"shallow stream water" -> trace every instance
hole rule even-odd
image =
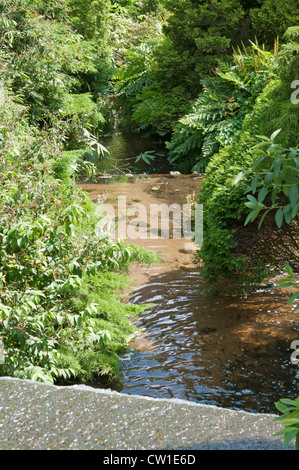
[[[179,398],[207,404],[253,412],[276,412],[275,402],[283,397],[296,398],[299,390],[299,380],[296,376],[297,367],[290,362],[290,343],[299,336],[294,323],[286,318],[287,309],[283,308],[286,301],[285,295],[275,289],[263,290],[250,295],[247,299],[214,294],[210,295],[205,293],[204,285],[197,271],[187,271],[179,270],[158,276],[150,283],[139,288],[133,293],[130,299],[132,303],[154,302],[156,306],[140,317],[136,325],[146,332],[137,345],[141,350],[134,350],[122,360],[123,393],[169,398]]]
[[[252,412],[276,412],[275,402],[283,397],[296,398],[299,394],[299,380],[296,376],[299,367],[291,363],[291,342],[299,339],[298,318],[290,313],[292,309],[287,305],[289,293],[277,288],[260,289],[246,298],[221,294],[207,294],[203,281],[191,261],[192,255],[187,253],[181,240],[137,240],[142,246],[166,253],[167,266],[157,266],[147,271],[147,278],[140,281],[128,300],[132,303],[155,303],[154,307],[146,311],[135,323],[142,332],[131,345],[131,351],[121,359],[122,393],[164,398],[177,398]],[[170,167],[162,144],[153,140],[117,134],[103,142],[111,151],[110,173],[117,173],[129,170],[136,174],[147,173],[147,177],[120,183],[83,185],[95,202],[100,194],[107,193],[108,200],[115,201],[118,195],[127,195],[128,203],[141,202],[147,207],[154,202],[183,203],[192,190],[198,193],[201,183],[200,178],[187,175],[169,178]],[[151,166],[139,161],[139,166],[134,163],[138,154],[148,150],[154,151],[156,157]]]
[[[163,142],[159,139],[154,137],[150,138],[141,137],[135,134],[124,134],[116,132],[103,138],[101,142],[107,149],[109,152],[109,156],[103,164],[102,169],[112,174],[118,174],[130,171],[134,174],[143,172],[148,174],[157,173],[168,173],[172,168],[167,159],[167,151]],[[137,157],[142,153],[148,152],[147,151],[151,152],[150,156],[154,157],[152,160],[150,159],[151,164],[147,164],[141,159],[136,162]]]

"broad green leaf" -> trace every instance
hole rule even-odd
[[[280,159],[275,159],[273,164],[273,168],[275,177],[278,177],[279,173],[280,173],[281,165]]]
[[[257,200],[254,196],[250,195],[247,196],[247,197],[249,200],[250,201],[256,204],[254,205],[257,205]]]
[[[284,443],[283,441],[283,446],[286,447],[298,434],[299,436],[299,430],[297,427],[296,429],[292,429],[288,430],[285,434]]]
[[[294,282],[284,282],[282,279],[281,281],[277,281],[277,284],[280,285],[278,286],[283,288],[290,287],[294,287]]]
[[[281,403],[291,405],[296,407],[298,404],[299,403],[295,400],[294,400],[287,398],[281,398],[280,401]]]
[[[282,424],[285,426],[291,426],[295,425],[299,426],[299,418],[293,418],[292,415],[294,413],[291,413],[290,416],[282,420]],[[298,427],[298,431],[299,433],[299,429]]]
[[[270,209],[266,211],[265,211],[261,218],[260,222],[259,223],[258,228],[260,229],[263,222],[267,214],[269,213]]]
[[[279,412],[280,411],[282,413],[288,413],[289,411],[289,407],[282,403],[281,402],[277,402],[276,404],[275,402],[275,406]]]
[[[265,176],[264,181],[265,185],[269,185],[272,184],[273,180],[273,176],[272,172],[268,172]]]
[[[259,177],[257,174],[253,179],[251,183],[251,189],[252,193],[255,193],[257,188],[257,185]]]
[[[285,266],[284,267],[288,274],[292,277],[294,277],[294,272],[292,268],[289,264],[285,264]]]
[[[261,203],[263,202],[267,194],[267,189],[266,187],[262,187],[259,192],[258,195],[258,202]]]
[[[292,212],[292,218],[294,218],[299,211],[299,202],[293,207]]]
[[[277,188],[274,188],[271,193],[271,201],[273,206],[275,206],[276,202],[277,192],[278,192]]]
[[[259,208],[255,209],[255,210],[251,212],[251,221],[254,221],[256,219],[259,214],[261,209]]]
[[[290,223],[292,219],[292,217],[291,208],[289,211],[285,212],[284,213],[284,217],[287,224],[291,224]]]
[[[291,186],[289,190],[289,197],[290,203],[293,209],[297,203],[298,201],[298,188],[297,184],[295,184]]]
[[[280,209],[278,209],[275,215],[275,221],[278,228],[281,228],[283,219],[283,212],[281,207]]]
[[[299,298],[299,292],[295,293],[291,296],[289,300],[289,304],[293,303],[294,301],[295,300]]]
[[[251,221],[252,213],[253,212],[250,212],[247,217],[245,221],[244,226],[245,226]]]
[[[246,201],[245,206],[251,209],[255,209],[256,208],[258,204],[256,203],[251,202],[247,202]]]

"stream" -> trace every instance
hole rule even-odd
[[[172,168],[167,159],[167,152],[164,145],[158,138],[150,137],[145,138],[135,134],[124,134],[116,132],[109,136],[105,136],[100,142],[106,147],[109,152],[109,157],[102,165],[102,170],[111,174],[117,174],[131,172],[134,174],[143,173],[159,173],[161,174],[168,173]],[[137,157],[142,153],[147,152],[148,151],[153,152],[154,160],[152,160],[151,165],[146,164],[142,159],[136,162]]]
[[[207,294],[203,280],[191,261],[194,253],[184,250],[183,240],[153,240],[144,237],[136,242],[145,247],[163,253],[165,263],[158,264],[150,268],[143,266],[133,270],[136,284],[127,301],[134,304],[154,303],[153,307],[145,311],[135,322],[141,333],[130,345],[130,350],[121,359],[121,372],[122,378],[121,393],[162,398],[176,398],[233,409],[257,413],[276,413],[275,402],[284,397],[295,399],[299,394],[298,366],[291,363],[291,341],[299,340],[298,319],[288,304],[289,292],[275,287],[261,288],[246,298],[222,294]],[[183,204],[188,194],[200,191],[201,179],[187,175],[169,176],[171,168],[167,161],[165,151],[159,142],[115,134],[102,143],[109,148],[111,160],[110,171],[114,175],[120,169],[147,176],[122,182],[109,181],[82,185],[92,200],[97,201],[99,196],[105,192],[108,201],[115,201],[118,195],[125,195],[131,205],[135,201],[141,202],[147,207],[156,202],[176,203]],[[153,149],[156,157],[151,166],[139,161],[139,166],[134,164],[138,154]]]
[[[153,397],[176,398],[245,411],[270,413],[276,411],[274,403],[283,397],[297,398],[299,381],[296,377],[297,367],[290,362],[290,344],[298,335],[294,320],[286,319],[287,311],[283,307],[286,300],[285,295],[275,289],[262,290],[250,295],[247,299],[214,294],[210,295],[205,293],[205,287],[197,271],[178,270],[158,276],[149,283],[138,288],[129,298],[132,303],[152,302],[156,305],[136,322],[137,326],[145,331],[144,340],[135,343],[141,350],[133,350],[122,359],[122,393],[144,395]]]

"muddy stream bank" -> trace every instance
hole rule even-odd
[[[291,342],[299,339],[298,320],[287,304],[289,292],[275,287],[260,289],[246,298],[222,294],[206,294],[204,283],[193,263],[194,247],[184,238],[163,238],[163,228],[158,231],[159,238],[151,238],[150,225],[147,218],[144,222],[145,231],[142,238],[126,238],[127,243],[135,243],[160,253],[163,261],[150,266],[139,265],[131,267],[132,288],[125,301],[133,303],[151,303],[156,304],[134,321],[142,333],[130,344],[130,352],[122,358],[122,393],[161,398],[175,398],[252,412],[272,413],[276,411],[274,402],[283,397],[295,398],[298,394],[299,381],[296,376],[297,366],[291,363]],[[141,204],[148,212],[151,204],[177,204],[181,207],[200,190],[202,177],[198,175],[169,175],[139,175],[116,181],[112,178],[99,180],[99,183],[88,183],[80,185],[94,202],[110,204],[117,210],[120,195],[126,202],[127,208],[133,208],[126,214],[127,224],[137,217],[135,209]]]

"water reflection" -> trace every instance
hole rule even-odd
[[[155,302],[156,306],[139,318],[137,325],[145,330],[150,345],[140,351],[135,350],[122,361],[123,393],[168,398],[178,398],[252,412],[276,412],[274,402],[283,397],[297,397],[299,381],[296,377],[297,368],[290,362],[290,343],[298,336],[297,329],[286,316],[289,311],[285,294],[274,289],[257,293],[246,299],[216,295],[208,295],[204,293],[204,286],[197,271],[184,271],[178,270],[156,277],[151,283],[136,290],[131,297],[131,303]]]
[[[148,174],[161,174],[168,173],[172,168],[167,159],[167,151],[163,142],[158,140],[159,139],[141,137],[135,134],[130,134],[114,133],[113,135],[102,138],[101,142],[109,151],[109,157],[102,167],[102,170],[107,172],[116,174],[129,171],[135,174],[145,173]],[[153,151],[154,159],[150,165],[141,160],[136,163],[135,160],[138,155],[147,151]]]

